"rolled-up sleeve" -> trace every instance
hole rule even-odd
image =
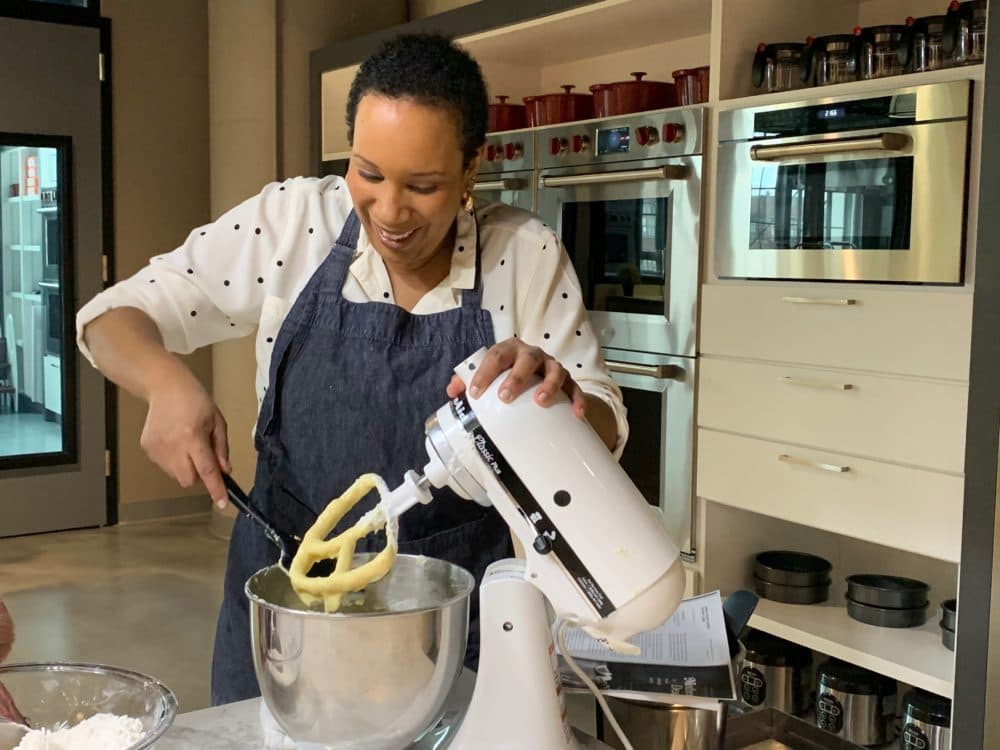
[[[78,348],[94,364],[83,336],[85,326],[112,308],[133,307],[143,311],[155,322],[168,350],[178,353],[189,353],[201,347],[251,333],[257,324],[265,295],[264,269],[273,265],[276,245],[274,240],[282,234],[283,211],[289,208],[284,185],[274,183],[226,213],[213,223],[194,229],[181,246],[169,253],[153,257],[147,266],[99,294],[80,309],[76,318]]]
[[[614,455],[620,457],[628,437],[627,415],[620,390],[607,369],[583,301],[578,279],[566,250],[553,231],[537,222],[537,238],[526,243],[523,236],[518,240],[519,250],[535,261],[531,280],[524,292],[518,294],[518,334],[525,342],[538,346],[561,363],[585,393],[598,397],[612,409],[616,418],[618,434]]]

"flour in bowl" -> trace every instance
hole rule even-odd
[[[136,718],[105,713],[100,713],[93,716],[70,728],[51,731],[44,729],[31,730],[23,736],[20,743],[14,750],[126,750],[139,741],[144,733],[142,722]]]

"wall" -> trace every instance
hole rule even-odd
[[[410,20],[414,20],[434,15],[463,6],[472,4],[479,0],[409,0],[408,4],[409,8],[409,16]]]
[[[117,280],[129,276],[146,263],[150,256],[173,248],[183,241],[189,229],[208,220],[208,42],[205,0],[173,0],[169,3],[136,2],[132,0],[102,0],[102,14],[112,21],[115,250]],[[118,479],[122,521],[184,509],[204,509],[208,506],[198,487],[185,491],[147,459],[138,444],[147,409],[144,403],[121,391],[118,415]],[[202,351],[187,359],[198,377],[211,388],[211,352]]]

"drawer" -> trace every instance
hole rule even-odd
[[[699,429],[696,490],[702,498],[827,531],[952,562],[960,561],[963,478],[951,475],[790,446],[786,444]]]
[[[699,369],[698,426],[809,446],[956,473],[964,472],[966,421],[968,390],[964,384],[750,362],[703,357]]]
[[[701,353],[708,354],[922,376],[962,381],[968,380],[973,296],[961,290],[936,290],[869,288],[857,290],[834,286],[706,284],[702,288]]]

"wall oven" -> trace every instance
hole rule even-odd
[[[559,234],[573,262],[601,345],[615,349],[687,356],[694,356],[699,264],[699,229],[704,109],[686,107],[546,128],[536,131],[539,154],[538,212]]]
[[[531,211],[536,210],[535,165],[535,144],[533,131],[521,130],[488,135],[474,190],[475,197],[480,200],[505,203]]]
[[[720,113],[715,249],[718,277],[831,281],[962,284],[971,83],[962,81],[901,89],[860,98],[835,97]]]
[[[622,466],[650,504],[661,511],[672,537],[688,559],[693,559],[692,480],[696,359],[635,352],[620,351],[607,364],[621,390],[628,413],[630,436],[620,461]]]

